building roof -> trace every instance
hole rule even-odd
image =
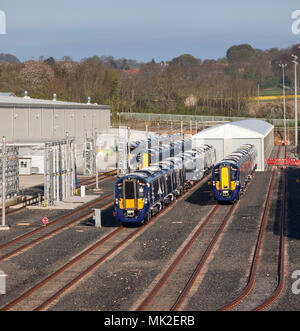
[[[275,127],[267,122],[261,120],[253,119],[249,119],[247,120],[238,121],[234,122],[231,122],[211,127],[200,132],[193,136],[194,139],[201,138],[223,138],[227,139],[232,138],[262,138],[268,135],[270,131]]]
[[[49,100],[38,99],[27,97],[18,97],[5,94],[0,94],[0,107],[28,107],[35,108],[39,107],[50,108],[69,108],[102,109],[111,109],[111,107],[106,105],[90,104],[79,103]]]
[[[0,96],[15,96],[15,94],[11,92],[0,92]]]

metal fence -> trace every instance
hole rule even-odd
[[[73,140],[67,138],[66,140],[54,141],[45,143],[45,157],[44,161],[45,163],[44,186],[44,199],[46,206],[53,205],[57,201],[62,201],[67,199],[75,194],[76,185],[75,182],[75,150],[76,148]]]
[[[179,122],[183,121],[184,122],[203,122],[201,123],[208,122],[229,122],[238,121],[242,120],[249,119],[249,117],[237,117],[215,116],[189,115],[173,114],[144,113],[123,113],[123,112],[118,115],[121,117],[128,120],[149,121],[162,121]],[[276,127],[284,127],[284,119],[274,119],[258,118],[268,122]],[[293,119],[287,119],[286,122],[290,127],[294,126],[295,120]]]
[[[9,198],[19,193],[19,162],[18,158],[19,154],[19,148],[17,147],[6,147],[5,152],[6,156],[5,167],[6,167],[5,174],[5,179],[6,185],[5,194],[7,198]],[[2,152],[2,148],[0,148],[0,156],[1,154],[0,163],[0,187],[2,188],[3,159]],[[2,190],[0,190],[0,195],[2,198]]]

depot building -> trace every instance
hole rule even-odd
[[[216,149],[216,162],[220,161],[227,155],[244,144],[251,144],[255,146],[257,150],[257,171],[264,171],[271,153],[274,146],[274,126],[267,122],[255,119],[248,119],[250,120],[245,120],[227,123],[208,128],[200,132],[193,136],[193,148],[203,146],[201,145],[208,144],[214,146]]]

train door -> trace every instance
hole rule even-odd
[[[226,165],[221,167],[220,178],[220,190],[224,192],[224,194],[227,190],[229,195],[229,193],[231,180],[230,177],[230,167],[231,169],[230,165]]]
[[[149,165],[149,154],[147,153],[143,153],[142,168],[148,167]]]

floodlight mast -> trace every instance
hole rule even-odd
[[[285,66],[286,68],[287,64],[282,64],[282,63],[278,65],[282,68],[283,82],[283,98],[284,114],[284,145],[286,145],[286,114],[286,108],[285,91]]]
[[[298,56],[294,55],[291,56],[294,58],[293,62],[295,66],[294,65],[295,73],[295,151],[297,154],[298,144],[298,115],[297,98],[297,74]]]

